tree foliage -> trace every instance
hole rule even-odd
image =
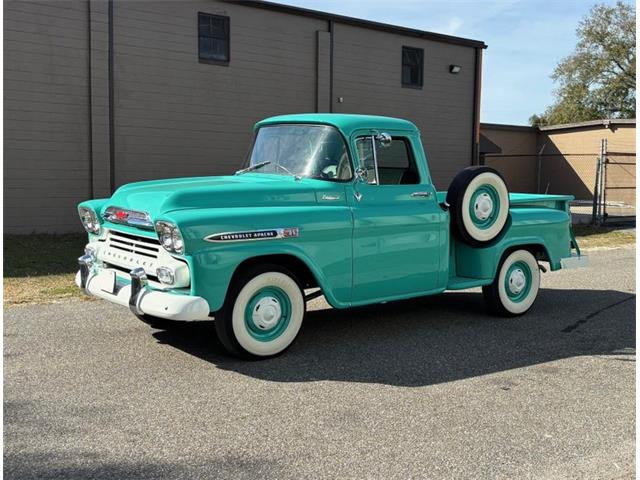
[[[635,6],[618,1],[615,6],[595,5],[587,16],[581,20],[577,29],[578,41],[574,53],[560,61],[551,77],[559,86],[555,92],[555,103],[548,107],[544,113],[531,116],[529,120],[532,126],[568,123],[607,118],[635,118],[636,58]]]

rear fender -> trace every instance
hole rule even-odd
[[[525,208],[521,209],[511,209],[511,223],[500,239],[493,244],[482,248],[475,248],[458,241],[455,242],[456,262],[456,276],[479,278],[495,278],[496,272],[501,259],[506,252],[518,248],[524,248],[543,255],[548,262],[552,271],[561,269],[561,258],[571,256],[571,234],[569,217],[566,212],[550,209]]]

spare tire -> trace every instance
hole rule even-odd
[[[451,221],[451,228],[458,239],[472,246],[484,246],[490,243],[500,235],[506,226],[509,213],[509,193],[503,177],[494,169],[483,166],[466,167],[455,177],[450,186],[447,193],[446,201],[449,206]]]

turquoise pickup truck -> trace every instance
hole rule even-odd
[[[238,356],[263,358],[279,354],[289,347],[301,329],[308,299],[323,295],[333,308],[346,308],[436,294],[444,291],[481,287],[489,312],[510,317],[527,312],[538,293],[543,261],[551,271],[585,265],[571,229],[568,195],[511,194],[497,171],[483,166],[467,167],[454,178],[447,192],[436,192],[418,130],[410,121],[378,116],[328,114],[302,114],[271,117],[256,124],[253,147],[244,167],[233,175],[146,181],[121,186],[110,198],[83,201],[77,209],[89,239],[75,281],[85,293],[128,307],[137,317],[155,327],[169,328],[173,320],[198,320],[213,316],[220,341],[229,352]]]

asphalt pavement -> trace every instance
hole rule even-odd
[[[6,479],[158,479],[209,478],[231,479],[410,478],[566,478],[621,479],[634,477],[635,419],[635,250],[627,249],[592,251],[590,268],[543,274],[542,289],[530,314],[512,320],[487,316],[478,289],[433,297],[343,311],[329,309],[321,298],[313,302],[297,342],[281,358],[243,363],[226,355],[216,339],[212,321],[176,325],[172,330],[153,330],[124,309],[101,301],[82,301],[8,308],[4,314],[4,474]]]

